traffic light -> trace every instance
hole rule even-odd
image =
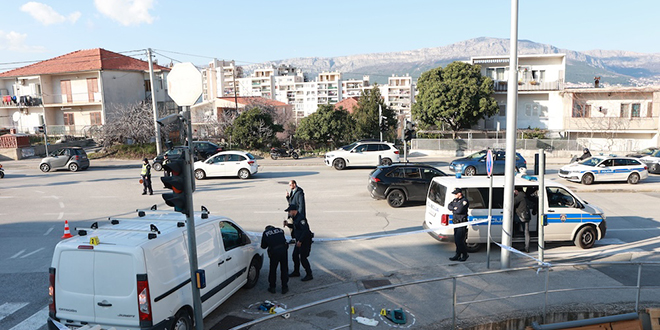
[[[384,121],[380,123],[380,127],[379,127],[381,132],[386,132],[388,129],[387,125],[385,121]]]
[[[45,133],[45,126],[42,125],[37,127],[38,133]]]
[[[404,129],[404,140],[406,141],[410,141],[412,140],[413,130],[407,129],[408,128]]]
[[[173,193],[164,193],[162,196],[167,205],[174,207],[175,211],[188,214],[188,199],[185,193],[186,175],[188,169],[186,168],[184,159],[174,159],[163,165],[163,169],[171,173],[171,176],[160,177],[166,189],[172,189]]]

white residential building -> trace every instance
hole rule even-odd
[[[408,74],[405,76],[394,76],[388,77],[388,84],[383,86],[381,89],[381,94],[386,104],[394,110],[398,117],[403,117],[409,120],[411,119],[411,108],[414,101],[415,87],[412,78]]]
[[[334,104],[340,101],[342,94],[341,73],[339,72],[319,72],[316,82],[317,82],[317,89],[318,105],[327,104]]]
[[[370,85],[370,78],[368,75],[364,75],[362,79],[352,79],[342,80],[341,82],[342,100],[350,97],[359,97],[365,89],[369,89],[373,86]]]
[[[204,101],[208,100],[212,100],[218,97],[234,96],[234,85],[237,79],[240,79],[242,74],[235,65],[234,61],[228,61],[215,59],[209,63],[209,67],[202,70],[203,80],[203,93],[202,97]]]
[[[539,55],[518,55],[518,91],[517,128],[539,128],[549,131],[549,137],[556,137],[564,131],[563,112],[563,102],[561,93],[564,89],[566,62],[565,54],[543,54]],[[500,112],[477,125],[486,130],[506,129],[507,90],[509,74],[509,56],[485,56],[483,57],[474,57],[468,62],[474,65],[480,65],[482,75],[492,78],[494,82],[494,96],[500,108]]]

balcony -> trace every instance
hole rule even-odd
[[[528,81],[524,82],[518,82],[518,91],[558,91],[563,89],[563,82],[559,81],[540,82],[534,81]],[[508,88],[508,81],[494,81],[494,92],[506,92]]]
[[[4,95],[0,97],[0,107],[4,108],[11,107],[21,107],[42,106],[42,100],[40,96],[36,95],[30,95],[16,96]]]

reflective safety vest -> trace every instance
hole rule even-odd
[[[142,168],[141,175],[145,175],[143,176],[149,175],[149,173],[150,165],[148,164],[143,164]]]

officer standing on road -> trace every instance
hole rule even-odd
[[[293,220],[293,224],[289,224],[285,219],[284,225],[293,228],[293,232],[295,236],[296,241],[292,257],[294,265],[293,271],[289,275],[289,277],[299,277],[300,274],[299,270],[301,263],[306,272],[306,276],[302,278],[302,281],[308,281],[313,279],[311,267],[308,260],[310,254],[313,235],[310,229],[306,218],[302,216],[302,214],[298,212],[298,206],[294,204],[290,204],[288,208],[285,210]]]
[[[279,263],[282,289],[282,294],[286,294],[288,291],[288,281],[289,277],[288,270],[288,260],[287,255],[288,245],[285,237],[284,232],[281,228],[277,228],[271,225],[268,225],[262,235],[261,248],[266,249],[269,257],[269,273],[268,277],[269,285],[268,291],[272,293],[276,293],[277,267]]]
[[[303,189],[296,184],[298,183],[294,180],[289,180],[289,186],[291,190],[286,192],[286,199],[289,205],[293,204],[297,206],[297,210],[302,216],[302,217],[306,219],[305,197]],[[291,228],[291,236],[295,237],[294,230],[295,229]],[[290,242],[291,244],[295,243],[295,239],[292,238]],[[289,223],[290,226],[293,223]]]
[[[449,204],[449,210],[453,212],[453,217],[452,221],[454,225],[458,225],[468,221],[468,216],[469,202],[463,195],[461,188],[457,188],[451,193],[455,195],[455,197]],[[456,253],[453,257],[449,258],[452,261],[465,261],[469,258],[467,251],[466,243],[467,235],[467,226],[458,226],[454,228],[454,236],[456,248]]]
[[[151,166],[149,163],[148,158],[144,158],[142,168],[141,175],[143,183],[143,191],[142,195],[146,195],[148,190],[150,195],[153,195],[153,191],[151,181]]]

